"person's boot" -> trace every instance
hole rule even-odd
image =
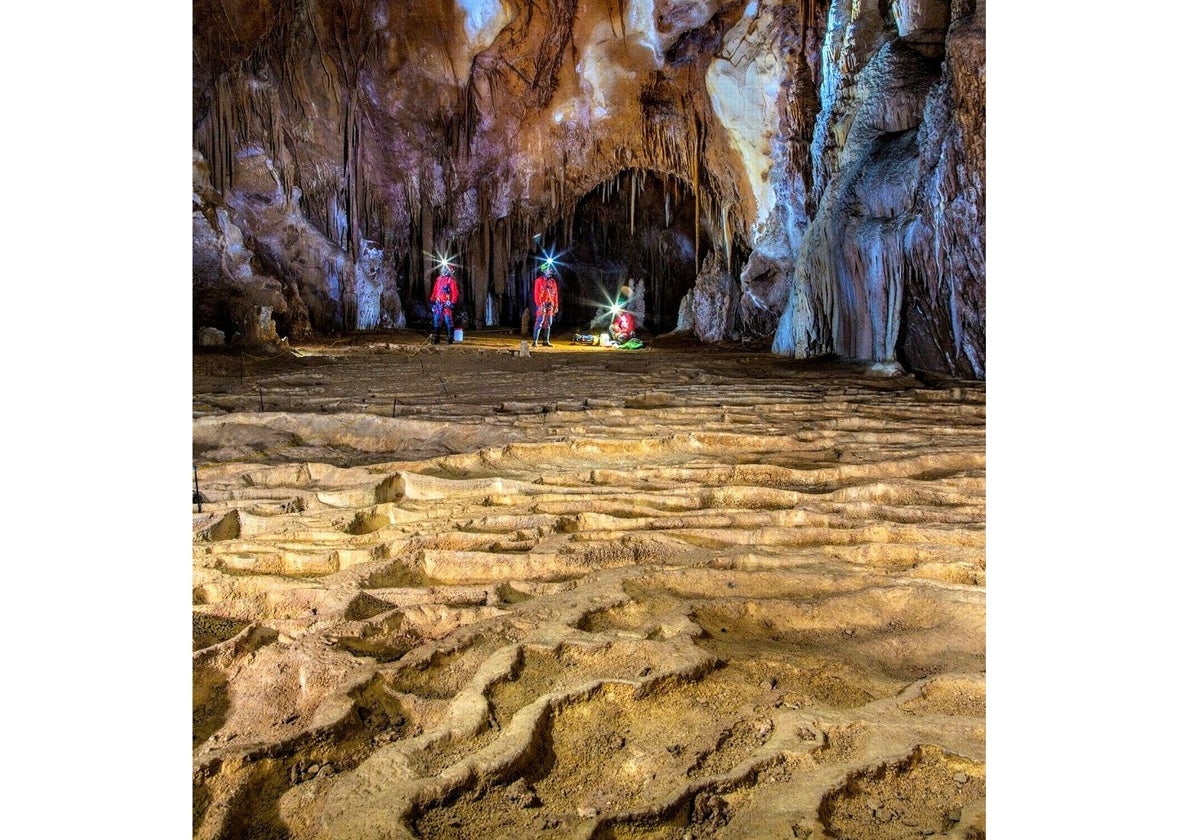
[[[552,346],[549,340],[550,333],[547,329],[545,338],[543,341],[543,346],[550,347]]]
[[[440,325],[435,325],[435,332],[433,338],[433,344],[439,344],[441,339],[441,329],[442,329]]]
[[[539,346],[540,341],[539,337],[541,333],[541,329],[535,329],[533,337],[533,346],[535,347]]]
[[[452,327],[447,327],[447,342],[450,346],[454,344],[454,333]]]

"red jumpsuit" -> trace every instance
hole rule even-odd
[[[453,317],[453,307],[457,302],[459,295],[458,285],[453,274],[443,273],[435,279],[430,299],[432,307],[435,330],[434,343],[440,343],[440,335],[443,323],[447,331],[448,343],[453,343],[454,336]]]
[[[614,318],[609,328],[614,340],[621,344],[633,337],[635,330],[635,320],[632,314],[622,309]]]
[[[549,338],[553,317],[559,312],[559,295],[557,281],[553,275],[539,274],[535,281],[534,288],[534,302],[537,315],[535,324],[534,345],[537,346],[539,335],[544,326],[546,333],[543,342],[544,346],[550,346]]]

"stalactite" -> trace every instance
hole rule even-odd
[[[275,64],[278,69],[282,89],[289,97],[291,110],[297,113],[304,113],[313,101],[313,92],[308,88],[307,76],[303,73],[297,73],[296,69],[302,65],[300,59],[293,56],[293,49],[301,55],[308,55],[309,51],[297,45],[311,46],[306,36],[311,34],[311,30],[301,35],[302,26],[294,16],[287,32],[277,40],[279,47],[278,59]]]
[[[726,269],[731,269],[733,264],[733,243],[730,234],[730,205],[726,204],[721,206],[721,244],[725,246],[725,263]]]
[[[475,63],[473,58],[471,71],[468,75],[466,84],[460,95],[462,103],[460,121],[463,129],[459,134],[462,144],[454,146],[455,153],[459,158],[468,159],[478,119],[478,108],[474,92],[475,80],[474,71]]]
[[[692,165],[692,174],[694,205],[694,240],[696,244],[695,255],[695,275],[699,276],[701,267],[699,241],[700,243],[701,211],[700,199],[702,194],[700,183],[700,140],[699,133],[696,134],[697,152]]]
[[[631,174],[630,180],[629,201],[629,212],[630,236],[632,237],[636,234],[635,221],[636,205],[638,186],[636,174]]]
[[[425,264],[426,256],[432,254],[434,249],[433,238],[433,213],[422,201],[421,206],[420,249],[419,269],[417,275],[420,279],[419,296],[422,301],[426,298],[430,291]]]
[[[490,291],[494,294],[499,295],[503,293],[505,286],[512,253],[512,226],[511,219],[507,216],[495,222],[494,233],[492,268]]]
[[[359,209],[359,178],[358,155],[359,146],[357,130],[356,105],[357,95],[352,93],[345,112],[345,118],[343,160],[343,180],[344,204],[347,220],[345,237],[339,244],[356,259],[359,251],[358,219]]]
[[[272,86],[251,84],[249,88],[249,110],[259,125],[263,128],[262,135],[266,152],[271,159],[279,176],[285,200],[289,199],[293,181],[291,169],[283,164],[282,152],[285,148],[282,117],[276,88]]]
[[[207,143],[202,145],[201,151],[210,163],[210,183],[217,192],[222,195],[233,186],[235,149],[244,133],[239,117],[237,106],[238,91],[235,87],[235,79],[228,71],[217,76],[212,87],[207,138]]]

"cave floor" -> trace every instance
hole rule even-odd
[[[982,383],[878,373],[845,362],[801,362],[736,347],[707,347],[665,336],[636,351],[570,345],[571,331],[522,358],[514,334],[470,333],[463,344],[430,346],[424,333],[410,330],[299,344],[278,352],[198,348],[193,355],[193,451],[201,504],[193,507],[193,827],[201,838],[854,838],[984,837],[985,821],[985,387]]]

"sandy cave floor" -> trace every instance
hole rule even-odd
[[[470,334],[462,345],[429,347],[422,332],[404,331],[296,346],[280,353],[198,349],[194,355],[194,453],[203,511],[194,510],[193,825],[196,838],[838,838],[843,840],[985,836],[985,388],[982,383],[872,374],[863,368],[660,338],[639,352],[571,346],[561,338],[521,359],[512,334]]]

